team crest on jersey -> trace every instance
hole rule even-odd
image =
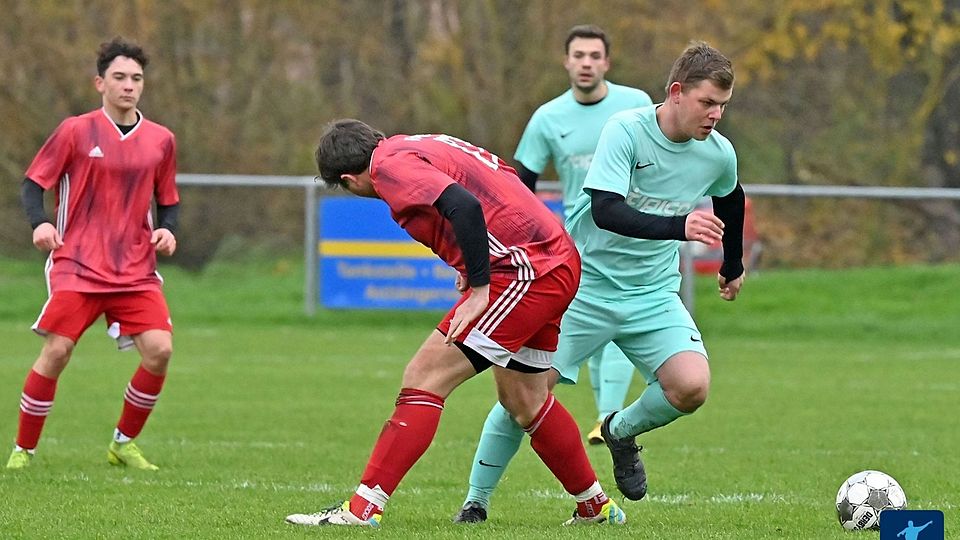
[[[88,155],[89,157],[96,158],[100,158],[104,157],[104,155],[102,151],[98,145],[89,151]]]

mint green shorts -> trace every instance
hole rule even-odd
[[[648,384],[656,380],[656,371],[668,359],[679,352],[692,351],[707,356],[700,332],[677,294],[668,292],[626,300],[602,300],[584,294],[581,288],[562,318],[558,348],[553,357],[552,367],[560,373],[560,383],[576,384],[580,367],[587,359],[598,353],[610,342],[615,343],[646,379]]]

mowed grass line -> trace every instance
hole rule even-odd
[[[950,539],[960,530],[960,462],[955,414],[960,400],[960,312],[955,292],[960,284],[960,267],[771,272],[751,277],[740,300],[725,304],[715,297],[711,279],[698,280],[697,317],[711,355],[714,382],[708,404],[695,415],[641,438],[652,489],[646,501],[623,503],[630,519],[626,528],[559,528],[574,506],[526,443],[508,470],[485,525],[465,527],[449,523],[463,498],[476,438],[495,395],[489,373],[467,382],[448,400],[437,438],[392,499],[378,538],[637,538],[662,539],[737,538],[853,538],[834,521],[833,500],[839,483],[856,470],[875,468],[889,472],[903,484],[912,507],[944,510]],[[63,379],[33,468],[15,473],[0,469],[0,538],[259,538],[366,537],[369,531],[300,529],[281,522],[286,513],[316,510],[351,495],[384,419],[390,414],[404,364],[439,318],[439,313],[320,312],[313,320],[302,316],[302,272],[297,264],[282,260],[217,265],[200,274],[164,270],[176,327],[174,363],[160,402],[139,442],[163,470],[153,475],[108,467],[104,451],[121,406],[122,393],[136,362],[134,353],[117,354],[99,322],[87,333]],[[4,299],[0,311],[0,440],[14,438],[21,382],[41,342],[27,330],[45,296],[39,264],[4,260],[0,276]],[[559,388],[558,395],[587,431],[595,413],[585,373],[579,386]],[[587,449],[607,491],[615,491],[606,448]],[[634,380],[631,396],[642,391],[642,381]]]

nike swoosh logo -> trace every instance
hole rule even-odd
[[[487,467],[501,468],[503,466],[501,465],[490,464],[485,462],[482,459],[478,461],[479,465]]]
[[[691,336],[690,339],[693,342],[702,342],[702,339],[694,336]]]
[[[563,133],[560,133],[560,138],[564,138],[573,133],[573,130]]]
[[[641,165],[639,162],[636,164],[636,168],[637,170],[646,168],[647,167],[654,165],[654,163],[649,163]]]

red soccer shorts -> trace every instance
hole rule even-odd
[[[580,278],[580,257],[573,257],[566,262],[533,281],[522,281],[507,279],[497,274],[491,275],[489,304],[485,312],[468,326],[457,340],[494,364],[505,366],[512,359],[535,368],[549,368],[552,354],[557,348],[561,317],[577,291]],[[464,295],[446,315],[437,327],[445,335],[449,332],[450,322],[457,308],[469,295]]]
[[[32,327],[34,331],[41,335],[51,333],[67,337],[76,343],[87,328],[91,326],[101,314],[105,315],[109,335],[117,340],[119,348],[124,349],[132,347],[133,343],[130,337],[148,330],[161,330],[172,331],[172,324],[167,304],[162,292],[155,290],[109,293],[85,293],[69,291],[54,292],[43,307],[39,317]]]

